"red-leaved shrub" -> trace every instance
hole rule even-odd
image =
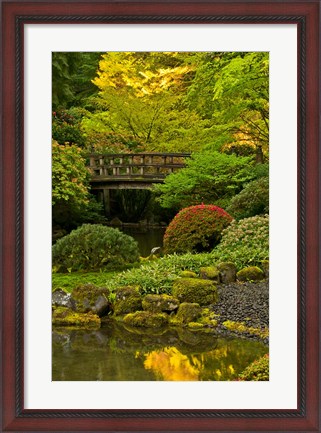
[[[191,206],[183,209],[176,215],[167,228],[164,237],[164,250],[165,254],[178,253],[195,252],[210,251],[219,243],[222,230],[228,226],[233,219],[228,213],[218,206],[200,204],[202,205]]]

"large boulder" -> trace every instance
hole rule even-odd
[[[109,300],[110,292],[108,288],[102,287],[99,288],[92,284],[85,284],[80,286],[79,286],[72,291],[72,297],[76,304],[76,308],[77,312],[82,313],[93,312],[91,313],[96,314],[100,317],[107,315],[111,309],[111,304]]]
[[[200,305],[207,305],[211,304],[216,303],[218,298],[217,293],[217,289],[213,282],[209,280],[193,278],[179,278],[173,282],[173,287],[172,294],[181,302],[197,303]]]
[[[142,302],[142,306],[144,310],[152,312],[167,312],[169,313],[178,309],[179,303],[178,299],[172,296],[166,295],[168,294],[163,294],[159,295],[149,294],[144,297]]]
[[[122,315],[134,312],[138,310],[142,310],[142,298],[137,288],[130,286],[124,286],[126,287],[119,288],[116,292],[115,303],[114,301],[113,310],[115,315]]]

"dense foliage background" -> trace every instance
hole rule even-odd
[[[147,201],[144,195],[131,191],[137,208],[131,217],[121,210],[124,221],[134,218],[139,221],[150,210],[162,213],[161,208],[168,210],[164,213],[167,224],[181,208],[202,203],[220,206],[237,219],[268,213],[269,65],[269,54],[264,52],[120,52],[94,53],[53,52],[52,57],[52,85],[53,183],[53,223],[69,230],[85,222],[102,221],[104,217],[102,208],[90,194],[89,188],[86,156],[91,152],[124,153],[137,152],[191,152],[185,168],[167,177],[165,183],[155,188]],[[118,192],[117,203],[127,203],[126,192]]]

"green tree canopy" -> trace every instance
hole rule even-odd
[[[85,165],[85,159],[83,158],[81,150],[76,146],[60,145],[55,141],[53,141],[52,146],[52,204],[55,205],[62,201],[67,202],[72,202],[75,207],[81,208],[88,203],[89,179],[89,172]]]
[[[52,145],[52,213],[53,224],[58,224],[68,229],[73,228],[78,224],[85,221],[89,222],[93,220],[100,222],[104,219],[100,214],[101,210],[101,205],[95,202],[89,191],[89,182],[90,174],[86,166],[86,162],[81,149],[74,145],[61,145],[53,140]]]
[[[230,204],[232,197],[241,192],[248,183],[258,177],[254,168],[254,155],[262,162],[262,153],[268,162],[269,124],[269,54],[264,52],[108,52],[104,53],[52,53],[53,107],[57,112],[53,117],[53,136],[62,146],[63,156],[59,156],[64,161],[73,147],[81,146],[87,152],[95,151],[113,153],[144,152],[189,152],[193,154],[185,169],[167,177],[164,184],[156,187],[162,207],[177,211],[183,207],[201,203],[212,204],[225,208]],[[62,208],[68,201],[68,209],[80,209],[81,189],[89,187],[81,176],[74,175],[76,185],[67,185],[67,179],[62,178],[63,187],[54,191],[52,200],[59,200],[53,205],[55,209]],[[59,164],[54,153],[53,158],[53,176],[58,176],[56,171]],[[242,194],[241,203],[247,201]],[[70,167],[66,166],[67,174]]]
[[[98,86],[100,91],[99,96],[96,100],[97,108],[96,112],[83,121],[83,126],[86,132],[105,129],[129,138],[129,141],[135,145],[136,149],[152,151],[189,151],[196,148],[199,142],[198,136],[200,119],[196,112],[189,110],[184,99],[190,81],[194,73],[194,65],[187,64],[186,59],[190,57],[190,53],[130,53],[106,53],[100,61],[98,75],[93,82]]]
[[[93,84],[91,80],[95,77],[101,53],[97,52],[52,52],[52,108],[54,112],[60,109],[66,109],[72,106],[85,106],[89,97],[97,93],[97,88]]]
[[[231,149],[241,149],[247,147],[256,149],[262,146],[266,153],[268,149],[269,125],[269,54],[264,52],[245,52],[235,53],[202,53],[198,56],[199,64],[193,82],[189,88],[187,97],[190,107],[196,110],[201,117],[210,120],[210,132],[215,143],[219,142],[224,150]]]
[[[80,128],[86,140],[87,146],[98,150],[117,151],[201,151],[206,148],[244,155],[254,154],[260,147],[268,156],[269,100],[269,54],[262,52],[109,52],[105,53],[53,53],[53,108],[69,109],[72,105],[88,109],[81,121]]]
[[[165,178],[164,184],[155,186],[161,205],[166,208],[172,208],[177,210],[194,204],[198,204],[202,203],[206,204],[225,205],[226,200],[240,192],[244,185],[255,177],[255,172],[251,158],[225,154],[215,151],[206,151],[201,153],[193,154],[191,158],[186,161],[186,167],[175,173],[171,174]]]

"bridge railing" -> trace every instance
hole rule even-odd
[[[93,178],[126,179],[141,178],[162,179],[169,174],[185,166],[185,159],[191,156],[189,153],[133,153],[129,154],[93,154],[89,155],[90,164],[89,165]]]

